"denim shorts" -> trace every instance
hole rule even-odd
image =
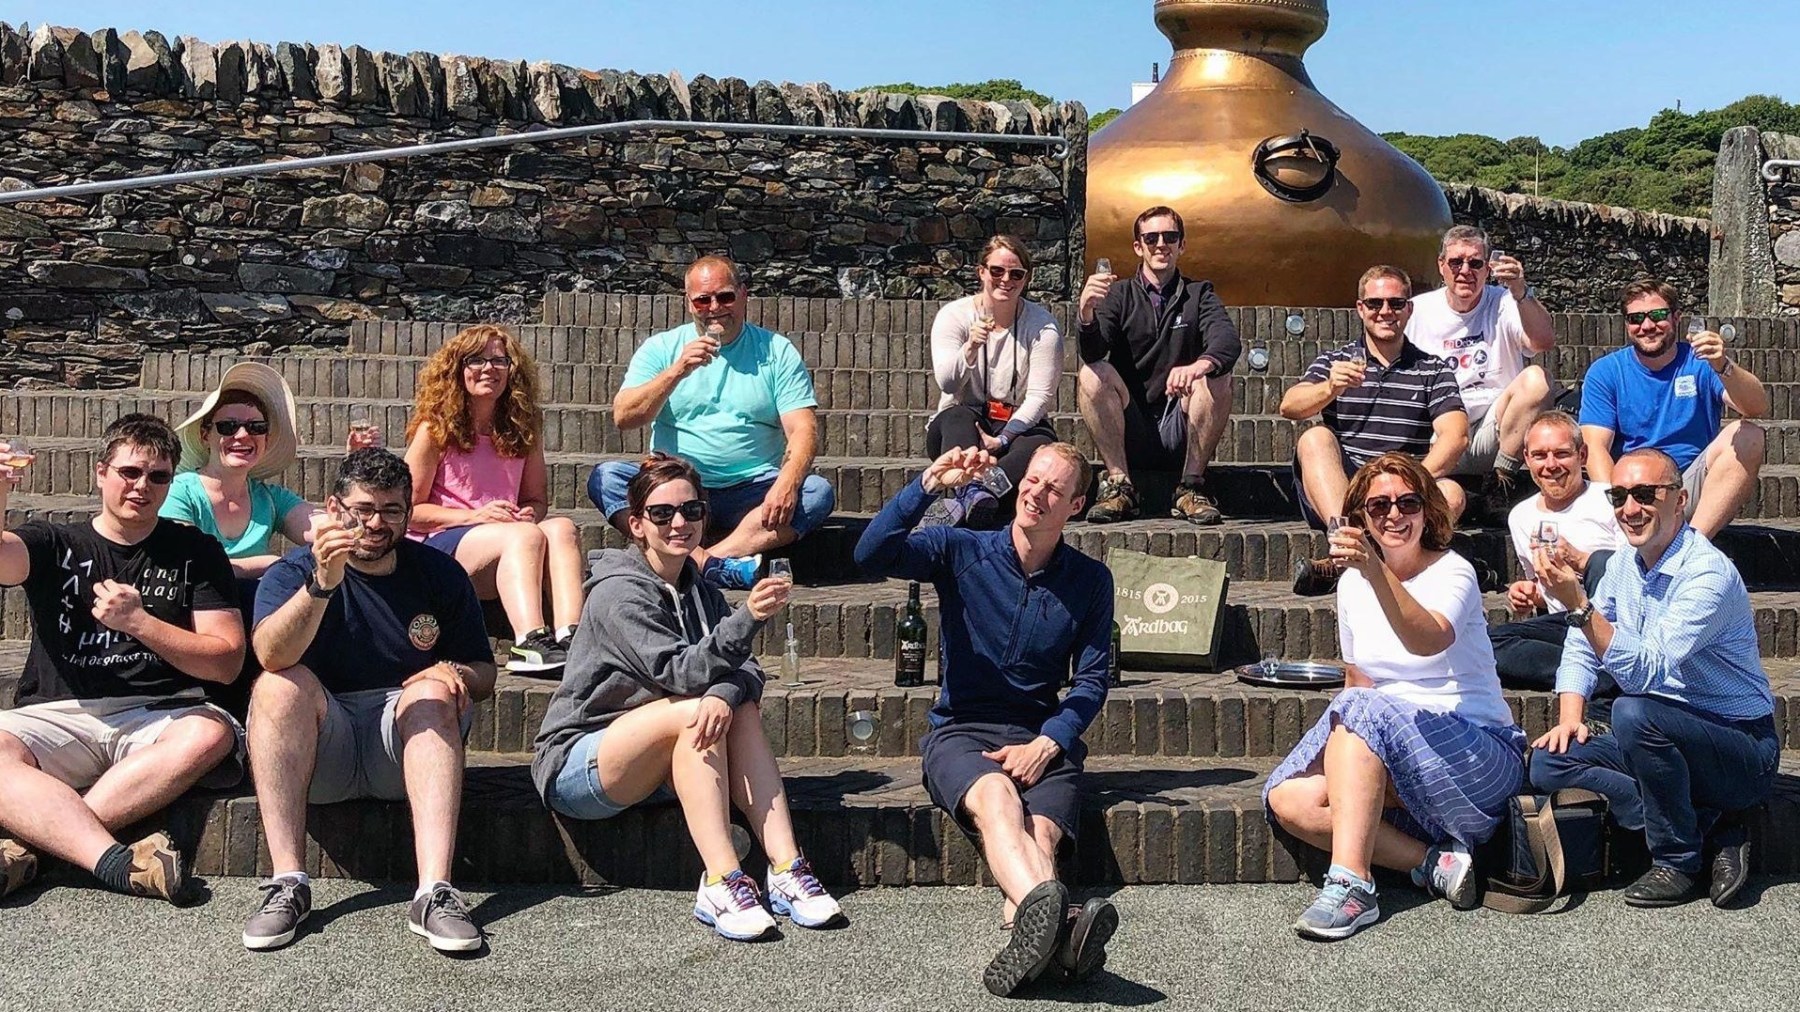
[[[728,535],[752,510],[759,509],[779,474],[778,470],[771,470],[751,480],[728,486],[706,486],[705,492],[711,512],[707,524],[708,534],[714,536]],[[627,508],[627,486],[641,469],[635,462],[607,461],[596,466],[590,474],[587,491],[590,498],[610,521]],[[825,477],[810,473],[804,480],[791,524],[798,536],[804,536],[822,524],[830,515],[835,505],[835,491]]]
[[[608,796],[600,782],[596,762],[597,751],[607,729],[603,728],[586,734],[576,741],[568,753],[563,767],[550,784],[547,799],[549,805],[554,811],[571,818],[590,820],[604,820],[615,816],[633,806],[620,803]],[[675,797],[665,784],[637,804],[665,801]]]

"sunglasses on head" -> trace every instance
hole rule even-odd
[[[129,484],[147,478],[152,485],[165,486],[170,484],[174,476],[172,470],[160,469],[149,470],[140,467],[129,465],[124,466],[104,465],[119,478]]]
[[[1184,232],[1177,230],[1169,231],[1153,231],[1140,233],[1137,240],[1147,247],[1162,245],[1174,246],[1181,243],[1184,237]]]
[[[1489,260],[1479,257],[1472,257],[1468,258],[1457,257],[1448,259],[1444,262],[1453,271],[1461,271],[1465,266],[1472,271],[1480,271],[1488,265]]]
[[[720,308],[730,307],[738,301],[738,292],[732,288],[714,293],[702,293],[688,297],[690,303],[696,310],[705,310],[710,308],[716,303]]]
[[[1680,484],[1642,484],[1636,486],[1626,487],[1612,486],[1605,491],[1605,496],[1613,508],[1618,509],[1624,506],[1627,498],[1634,499],[1641,505],[1648,506],[1655,504],[1661,496],[1662,490],[1681,488]]]
[[[991,280],[998,282],[1005,281],[1020,282],[1028,278],[1028,273],[1025,269],[1017,267],[1006,267],[999,265],[984,265],[983,269]]]
[[[678,504],[656,504],[646,505],[642,512],[651,522],[659,526],[670,524],[678,512],[689,522],[699,522],[708,516],[708,505],[704,500],[694,499]]]
[[[1642,325],[1646,320],[1658,323],[1666,322],[1672,316],[1672,310],[1668,308],[1659,308],[1647,311],[1633,312],[1624,313],[1624,317],[1627,323],[1634,326]]]
[[[1360,304],[1367,310],[1371,312],[1378,312],[1384,308],[1397,313],[1406,309],[1409,304],[1409,300],[1401,297],[1371,298],[1359,299]]]
[[[210,423],[211,428],[219,435],[225,437],[235,436],[242,429],[254,436],[263,436],[268,434],[270,430],[270,424],[265,420],[243,421],[230,419],[219,419]]]
[[[1425,503],[1424,497],[1418,493],[1406,493],[1397,498],[1375,497],[1364,500],[1363,509],[1367,517],[1374,519],[1385,517],[1396,507],[1402,515],[1415,515],[1421,512]]]

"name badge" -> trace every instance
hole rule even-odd
[[[1692,398],[1697,396],[1697,382],[1695,377],[1691,375],[1680,375],[1675,378],[1674,387],[1674,396],[1681,398]]]

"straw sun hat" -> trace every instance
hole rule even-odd
[[[294,461],[297,448],[297,427],[293,394],[283,377],[267,365],[246,362],[235,365],[226,371],[218,387],[209,393],[196,411],[176,428],[182,444],[179,471],[197,470],[209,460],[209,451],[205,443],[201,422],[217,407],[222,396],[228,390],[238,389],[252,394],[265,405],[270,428],[262,455],[248,473],[250,477],[265,480],[279,474]]]

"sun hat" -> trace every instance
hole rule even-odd
[[[183,446],[178,471],[196,471],[208,461],[209,453],[200,422],[215,410],[225,391],[236,389],[251,393],[265,406],[270,427],[263,454],[249,472],[249,477],[266,480],[283,472],[295,459],[297,447],[297,427],[293,394],[283,377],[271,367],[260,363],[247,362],[234,365],[225,372],[217,388],[208,393],[197,410],[176,428]]]

